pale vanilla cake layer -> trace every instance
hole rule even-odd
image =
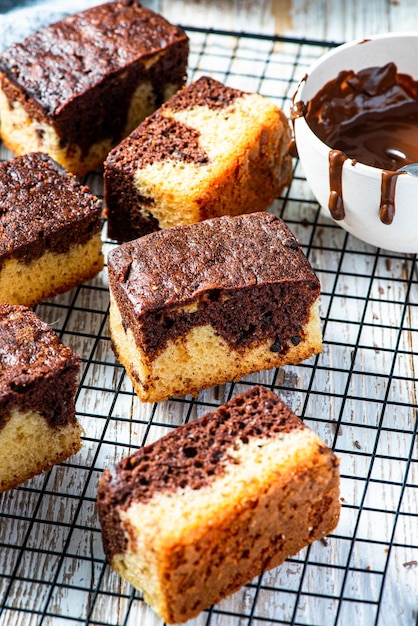
[[[51,426],[43,416],[36,411],[22,412],[18,410],[12,410],[0,428],[0,448],[4,451],[3,460],[0,466],[0,492],[14,488],[31,478],[49,470],[55,465],[64,461],[79,451],[82,444],[81,440],[82,430],[78,422],[73,422],[60,426]]]
[[[261,387],[255,387],[234,398],[218,410],[184,426],[128,457],[104,473],[99,486],[98,505],[105,550],[112,567],[124,578],[144,593],[144,598],[166,623],[181,623],[193,617],[266,570],[275,567],[310,543],[330,533],[337,525],[340,513],[338,460],[315,433],[306,427],[274,393]]]
[[[182,341],[169,341],[166,348],[153,359],[137,343],[131,329],[124,325],[119,311],[111,294],[109,321],[113,347],[118,359],[125,368],[131,380],[136,393],[141,400],[147,402],[163,401],[171,397],[189,394],[197,395],[199,391],[205,388],[239,379],[248,374],[289,364],[297,364],[322,351],[322,336],[319,313],[319,301],[315,302],[311,309],[308,323],[302,329],[305,340],[296,346],[289,342],[285,354],[270,351],[275,339],[274,334],[261,344],[243,351],[233,350],[214,328],[209,325],[194,328],[182,337]]]
[[[6,302],[12,304],[22,304],[30,307],[51,298],[93,278],[102,270],[104,263],[101,236],[98,232],[84,245],[75,244],[66,252],[61,254],[46,251],[42,256],[30,262],[26,263],[14,258],[5,261],[0,270],[0,302]]]
[[[293,161],[287,150],[291,137],[289,122],[284,113],[275,103],[257,93],[249,93],[228,87],[211,78],[202,77],[177,93],[108,154],[105,165],[105,196],[107,207],[109,236],[119,241],[126,241],[156,230],[177,225],[192,224],[205,219],[223,215],[235,215],[266,210],[290,182]]]

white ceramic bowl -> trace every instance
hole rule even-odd
[[[344,219],[336,222],[350,233],[369,244],[393,251],[409,253],[418,253],[418,178],[411,175],[396,176],[395,207],[395,215],[391,225],[384,224],[380,219],[381,191],[381,169],[347,159],[343,165],[342,178],[342,190],[345,213]],[[358,71],[365,68],[384,65],[393,61],[400,72],[409,74],[418,80],[418,32],[414,33],[388,33],[344,44],[324,55],[312,65],[307,74],[301,81],[294,97],[294,103],[309,101],[326,83],[335,78],[341,70],[351,70]],[[330,215],[328,204],[330,192],[329,173],[329,156],[330,148],[319,139],[309,127],[302,115],[294,120],[295,138],[297,149],[304,172],[314,194],[321,206]]]

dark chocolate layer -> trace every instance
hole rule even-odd
[[[169,82],[180,87],[184,84],[188,52],[188,38],[182,29],[172,25],[159,15],[143,7],[137,2],[110,2],[70,16],[37,31],[22,42],[14,44],[0,56],[0,69],[11,82],[11,86],[3,85],[10,100],[17,97],[12,85],[18,85],[23,91],[20,101],[31,116],[40,121],[46,120],[54,126],[60,136],[86,149],[92,142],[109,137],[118,142],[127,120],[127,114],[132,95],[138,84],[144,80],[151,81],[156,97],[156,107],[162,103],[164,86]],[[169,53],[157,58],[166,49]],[[156,62],[148,64],[155,55]]]
[[[22,412],[33,411],[39,412],[51,426],[59,426],[75,422],[75,413],[74,398],[76,390],[76,383],[81,361],[78,355],[69,348],[61,344],[55,332],[33,312],[28,308],[18,305],[0,304],[0,429],[12,410],[16,409]]]
[[[46,251],[65,254],[75,243],[84,244],[101,229],[102,202],[94,196],[86,186],[82,186],[73,175],[68,172],[49,157],[41,153],[30,153],[25,155],[0,163],[0,269],[5,260],[13,258],[28,262],[38,258]]]
[[[230,105],[238,98],[242,97],[245,92],[228,87],[209,77],[204,76],[178,92],[154,114],[148,118],[124,140],[108,154],[105,165],[105,198],[108,209],[108,236],[119,241],[127,241],[155,231],[159,229],[158,222],[148,210],[151,201],[138,193],[134,179],[135,171],[153,163],[166,160],[207,165],[209,161],[208,154],[199,146],[199,133],[170,117],[170,113],[202,106],[212,109],[221,109]]]
[[[167,109],[174,112],[185,110],[200,106],[215,110],[223,109],[231,105],[236,99],[245,96],[246,92],[233,88],[229,87],[218,81],[208,76],[203,76],[177,93],[173,97],[169,102],[162,106],[162,110]]]
[[[150,116],[109,154],[107,160],[107,168],[115,166],[123,170],[125,177],[134,175],[136,171],[156,162],[168,160],[191,163],[200,165],[209,163],[209,157],[199,144],[199,132],[172,118],[166,117],[157,112]]]
[[[155,355],[164,349],[168,340],[178,340],[193,327],[210,324],[236,351],[272,339],[271,352],[286,351],[289,340],[296,344],[304,339],[302,328],[307,323],[310,307],[319,296],[320,287],[318,279],[291,232],[281,219],[267,213],[255,213],[233,217],[225,216],[189,226],[172,228],[148,235],[132,242],[128,242],[111,251],[108,258],[109,283],[125,324],[133,333],[137,343],[148,353]],[[182,311],[177,309],[195,303],[198,309],[191,311]]]
[[[238,395],[223,406],[199,419],[179,427],[149,446],[141,449],[104,472],[98,491],[98,511],[102,525],[106,527],[105,551],[109,559],[126,548],[126,540],[119,517],[119,510],[127,510],[133,502],[147,503],[155,494],[176,491],[187,487],[196,491],[208,485],[216,478],[224,475],[226,465],[235,462],[227,452],[236,442],[247,444],[250,438],[271,438],[279,434],[305,428],[304,424],[276,394],[261,386],[256,386],[248,391]]]

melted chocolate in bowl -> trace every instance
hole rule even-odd
[[[347,159],[382,169],[381,188],[380,219],[384,224],[391,224],[395,214],[395,190],[398,177],[406,173],[396,171],[406,165],[418,162],[418,81],[408,74],[398,73],[395,63],[389,63],[380,67],[369,67],[356,73],[351,70],[341,71],[336,78],[328,82],[307,103],[295,102],[292,109],[293,120],[303,115],[312,131],[330,148],[329,162],[330,193],[328,206],[334,220],[342,220],[345,216],[342,189],[342,168]]]

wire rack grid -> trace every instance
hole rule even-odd
[[[104,558],[95,504],[98,480],[104,468],[183,423],[205,413],[257,382],[275,390],[336,452],[341,460],[341,521],[333,534],[323,541],[316,542],[275,569],[265,573],[189,623],[194,626],[234,626],[276,624],[320,626],[371,625],[418,626],[418,462],[417,439],[418,301],[416,257],[382,251],[356,240],[334,224],[315,202],[296,158],[292,186],[269,209],[282,217],[296,235],[322,283],[321,310],[324,341],[323,354],[299,365],[251,375],[239,382],[202,391],[197,398],[185,397],[154,405],[140,404],[122,367],[114,358],[108,334],[108,295],[106,269],[94,280],[37,307],[36,312],[55,329],[62,340],[82,355],[83,365],[77,397],[77,415],[84,429],[83,448],[75,457],[0,497],[0,626],[70,626],[76,624],[103,626],[161,626],[161,622],[143,601],[142,595],[113,573]],[[291,97],[310,64],[335,43],[186,28],[191,40],[189,81],[207,73],[233,87],[261,93],[289,112]],[[102,196],[102,174],[97,172],[85,179],[94,192]],[[106,239],[106,225],[102,233],[105,252],[116,244]],[[10,156],[3,148],[2,159]]]

